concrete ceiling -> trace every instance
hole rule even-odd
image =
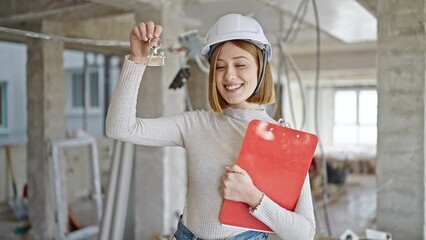
[[[221,16],[227,13],[239,13],[252,16],[260,22],[268,38],[273,45],[277,45],[280,41],[290,46],[289,51],[301,54],[308,52],[314,52],[317,34],[315,12],[313,6],[313,0],[183,0],[185,16],[183,20],[187,31],[196,29],[200,36],[204,36],[210,26]],[[45,19],[75,24],[88,19],[98,19],[102,17],[127,15],[135,9],[160,9],[165,4],[172,0],[34,0],[30,3],[26,0],[0,0],[0,26],[19,28],[28,28],[28,23],[35,22]],[[321,38],[324,51],[340,51],[350,49],[370,49],[375,45],[377,33],[376,8],[376,0],[316,0]],[[303,6],[297,19],[297,34],[291,35],[284,41],[297,12],[299,6]],[[127,34],[122,38],[117,40],[127,40]]]
[[[315,35],[315,16],[312,1],[298,0],[234,0],[230,1],[220,0],[203,0],[195,1],[187,1],[187,6],[185,10],[187,18],[193,21],[188,22],[198,23],[195,27],[200,28],[207,26],[211,26],[217,18],[226,13],[238,12],[242,14],[253,16],[260,21],[266,33],[275,36],[279,33],[285,34],[298,8],[301,3],[306,3],[306,13],[303,18],[303,22],[298,41],[311,41]],[[353,0],[316,0],[319,18],[320,27],[323,34],[342,42],[349,43],[357,43],[362,42],[375,41],[376,37],[376,19],[371,12],[357,1]],[[280,17],[283,17],[284,26],[280,26]],[[199,32],[204,33],[204,31]]]
[[[307,41],[312,38],[315,27],[315,18],[312,1],[300,0],[186,0],[184,9],[186,16],[184,20],[188,28],[197,28],[201,34],[205,33],[206,27],[210,26],[219,17],[227,13],[236,12],[257,18],[261,23],[266,33],[270,35],[284,34],[288,28],[300,4],[306,2],[306,13],[303,19],[303,23],[298,40]],[[138,7],[153,8],[159,8],[171,0],[40,0],[32,1],[30,5],[27,0],[0,0],[0,25],[11,25],[21,22],[36,21],[44,18],[65,21],[76,21],[110,15],[122,14]],[[376,35],[376,20],[374,16],[376,0],[316,0],[320,22],[320,28],[324,34],[346,43],[353,43],[369,41],[375,41]],[[283,18],[284,26],[280,26],[280,17]]]

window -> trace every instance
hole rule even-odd
[[[346,90],[337,90],[334,99],[334,119],[333,140],[334,144],[344,144],[367,145],[375,145],[377,140],[377,91],[374,89],[350,89]]]
[[[7,86],[6,82],[0,82],[0,129],[4,129],[7,128],[7,90]]]
[[[71,70],[66,74],[70,74],[71,84],[71,109],[80,109],[84,107],[84,102],[88,100],[88,104],[89,108],[100,108],[100,96],[99,77],[98,73],[96,69],[90,69],[88,75],[88,79],[85,85],[84,78],[84,74],[83,70]],[[85,97],[85,87],[87,87],[89,96]]]
[[[72,83],[72,108],[79,108],[83,107],[84,89],[84,84],[83,73],[81,72],[75,72],[70,75],[72,75],[71,79]]]
[[[93,72],[91,73],[90,74],[89,81],[90,81],[89,85],[90,93],[90,107],[98,107],[100,106],[99,99],[99,83],[98,74],[97,72]]]

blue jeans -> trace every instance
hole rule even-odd
[[[177,230],[174,235],[174,239],[179,240],[203,240],[202,238],[195,235],[180,221],[179,221]],[[268,239],[268,234],[263,232],[253,231],[247,231],[227,239],[228,240],[264,240]]]

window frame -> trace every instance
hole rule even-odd
[[[86,80],[85,82],[83,77],[83,83],[85,88],[89,88],[88,95],[87,97],[85,92],[82,95],[88,103],[87,108],[87,114],[100,114],[103,108],[102,104],[101,93],[102,95],[101,88],[101,84],[102,82],[100,78],[100,70],[96,67],[92,66],[88,66],[88,71]],[[74,101],[73,76],[75,74],[84,74],[84,68],[70,68],[65,70],[66,77],[67,81],[67,99],[66,103],[67,109],[68,114],[75,115],[81,115],[85,109],[84,105],[84,101],[82,102],[83,106],[73,106]],[[92,94],[91,83],[92,79],[90,78],[91,74],[97,74],[97,100],[98,106],[92,106],[91,103]]]

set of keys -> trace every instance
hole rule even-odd
[[[151,43],[152,37],[149,41],[150,52],[148,56],[148,61],[147,65],[150,66],[164,66],[165,62],[165,55],[163,51],[159,51],[162,45],[162,42],[160,38],[158,38],[158,41],[156,46],[153,46]]]

